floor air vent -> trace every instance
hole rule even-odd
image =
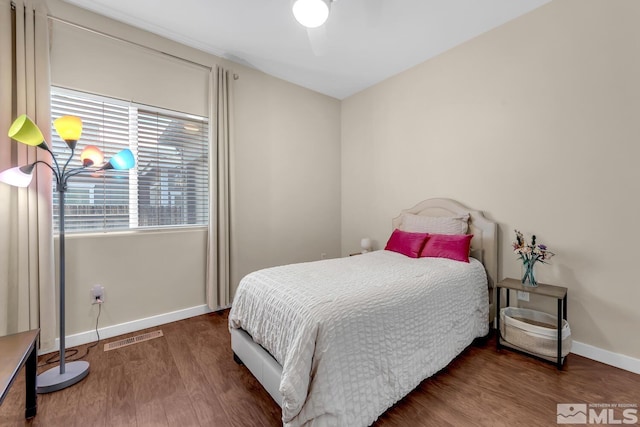
[[[151,332],[127,338],[117,341],[105,344],[104,347],[104,351],[107,351],[116,349],[135,344],[157,338],[164,336],[162,330],[157,330]]]

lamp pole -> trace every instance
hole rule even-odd
[[[59,267],[60,305],[59,309],[61,313],[65,312],[65,248],[65,197],[66,183],[58,185],[59,217]],[[65,374],[65,315],[59,315],[59,325],[60,361],[60,375]]]
[[[56,180],[56,189],[58,193],[59,219],[59,339],[59,368],[54,367],[37,376],[37,392],[42,394],[57,391],[70,386],[80,381],[89,374],[89,363],[85,361],[74,361],[67,364],[65,358],[66,349],[65,336],[65,279],[66,275],[65,268],[65,200],[68,178],[85,170],[85,166],[67,171],[66,168],[75,151],[74,143],[69,158],[61,171],[53,153],[50,151],[55,163],[55,169],[49,165],[54,173]]]

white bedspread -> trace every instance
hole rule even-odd
[[[378,251],[358,256],[283,266],[256,271],[243,278],[236,293],[229,317],[230,328],[243,328],[284,367],[279,391],[283,396],[282,414],[284,426],[367,426],[374,422],[378,416],[412,390],[424,379],[439,371],[476,338],[488,334],[488,302],[486,274],[482,264],[473,258],[469,264],[444,259],[430,258],[413,259],[390,251]]]

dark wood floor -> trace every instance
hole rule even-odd
[[[87,359],[91,365],[89,376],[79,384],[61,391],[38,396],[38,416],[30,421],[24,421],[24,371],[20,375],[0,409],[1,426],[220,426],[281,426],[279,408],[246,369],[233,362],[227,325],[227,311],[197,317],[161,326],[164,337],[107,352],[102,351],[103,343],[92,349]],[[574,355],[569,355],[564,371],[559,371],[552,365],[507,350],[495,351],[495,340],[491,339],[469,348],[441,372],[429,379],[380,417],[375,427],[408,426],[478,425],[495,426],[556,426],[556,403],[640,403],[640,376]]]

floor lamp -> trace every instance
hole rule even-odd
[[[128,148],[120,151],[104,164],[104,154],[95,146],[86,146],[80,156],[82,167],[68,168],[82,131],[82,122],[80,118],[72,116],[64,116],[54,120],[54,126],[60,137],[64,140],[71,152],[62,167],[44,139],[42,132],[28,116],[22,115],[15,120],[9,129],[8,136],[16,141],[45,150],[51,154],[52,164],[40,160],[30,164],[9,169],[0,173],[0,181],[18,187],[26,187],[30,184],[35,166],[42,163],[51,169],[55,178],[58,195],[59,213],[59,341],[59,366],[50,369],[37,376],[37,393],[47,393],[57,391],[70,386],[82,380],[89,372],[89,363],[85,361],[65,362],[65,197],[68,181],[71,177],[86,172],[94,172],[112,169],[125,170],[132,168],[136,163],[133,154]]]

